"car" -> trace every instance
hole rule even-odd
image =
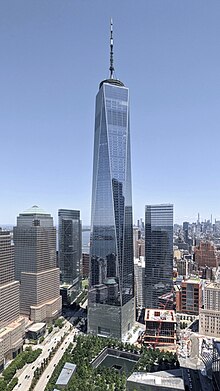
[[[55,368],[56,364],[56,362],[54,365]]]
[[[21,385],[21,383],[19,383],[18,386],[19,388]]]
[[[48,379],[50,375],[48,373],[47,377]]]
[[[31,368],[34,369],[36,367],[34,366]]]

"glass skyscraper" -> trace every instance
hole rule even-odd
[[[129,121],[129,90],[122,82],[114,78],[113,57],[113,43],[111,34],[111,41],[110,78],[101,82],[96,99],[94,148],[92,198],[90,258],[89,294],[88,313],[88,332],[98,335],[110,336],[122,339],[133,325],[134,319],[134,279],[133,246],[132,209],[131,182],[130,136]]]
[[[172,276],[173,272],[173,205],[169,204],[163,204],[159,205],[147,205],[145,208],[145,299],[145,308],[158,308],[159,306],[160,297],[172,291],[173,285],[173,280]]]
[[[70,296],[70,302],[74,300],[79,293],[81,288],[81,269],[82,247],[82,230],[80,216],[80,211],[78,210],[59,209],[58,212],[59,225],[58,234],[59,250],[58,254],[60,273],[61,271],[61,278],[62,288],[69,286]]]

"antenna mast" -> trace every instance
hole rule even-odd
[[[110,24],[110,69],[109,67],[110,73],[110,79],[111,79],[115,78],[113,76],[114,71],[113,58],[113,22],[111,17]]]

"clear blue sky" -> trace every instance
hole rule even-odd
[[[114,23],[115,65],[117,75],[130,89],[131,102],[132,170],[134,219],[144,215],[144,204],[170,202],[175,204],[175,221],[195,220],[198,212],[206,219],[212,214],[220,219],[220,59],[220,0],[214,0],[65,0],[2,0],[0,4],[0,155],[1,159],[0,194],[0,223],[14,223],[18,213],[36,203],[56,217],[58,208],[80,209],[84,224],[90,224],[90,211],[95,97],[100,81],[108,76],[109,58],[109,21],[112,16]]]

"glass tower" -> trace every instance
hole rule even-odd
[[[79,210],[58,209],[59,228],[58,232],[59,246],[59,266],[61,274],[61,284],[67,285],[71,286],[71,301],[79,294],[81,287],[81,269],[82,247],[82,230]]]
[[[129,90],[122,82],[114,78],[113,55],[112,24],[111,26],[111,39],[110,78],[101,82],[96,99],[94,148],[93,169],[92,202],[91,225],[90,262],[88,320],[88,332],[98,335],[109,336],[123,339],[134,323],[134,279],[133,246],[132,209],[131,182],[130,136],[129,121]]]
[[[173,271],[173,205],[169,204],[163,204],[159,205],[147,205],[145,208],[145,296],[146,300],[145,305],[146,308],[159,308],[159,298],[164,295],[171,292],[173,287],[173,281],[172,277]]]

